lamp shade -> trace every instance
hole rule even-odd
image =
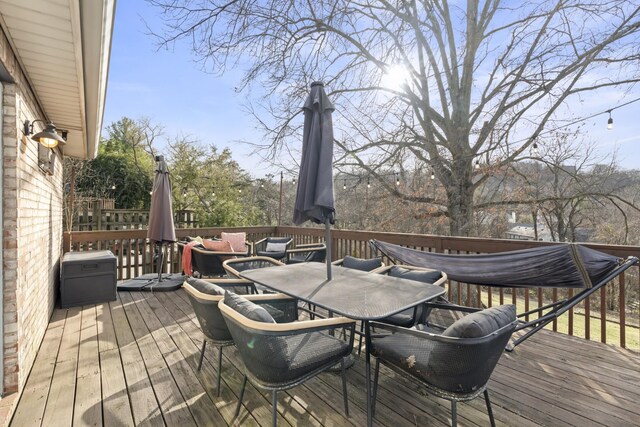
[[[65,144],[66,142],[61,136],[57,134],[55,125],[51,122],[47,122],[47,123],[43,131],[39,132],[32,136],[32,139],[39,142],[39,143],[48,148],[52,148],[56,147],[60,143]]]

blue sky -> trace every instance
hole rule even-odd
[[[105,111],[103,123],[104,127],[124,116],[136,119],[144,116],[163,126],[168,137],[187,135],[206,143],[212,142],[220,149],[227,147],[231,149],[235,160],[256,179],[270,172],[277,172],[254,156],[250,156],[251,148],[236,141],[241,140],[258,141],[261,136],[255,129],[255,124],[250,116],[241,109],[242,97],[232,90],[241,71],[232,69],[222,77],[204,73],[185,45],[178,45],[174,51],[158,50],[151,36],[147,35],[143,19],[153,24],[157,19],[158,12],[142,0],[117,2],[117,6]],[[640,124],[637,119],[640,101],[612,112],[616,128],[612,131],[606,131],[607,115],[595,117],[584,123],[588,138],[597,142],[601,154],[609,153],[617,148],[619,165],[628,169],[640,169]],[[640,97],[640,88],[626,94],[613,90],[587,98],[569,107],[573,116],[584,117],[613,108],[627,101]]]
[[[177,48],[173,51],[158,50],[151,36],[147,35],[147,31],[142,19],[152,22],[157,12],[141,0],[117,2],[117,6],[105,110],[103,122],[103,128],[125,116],[136,119],[144,116],[163,126],[167,136],[172,137],[181,134],[188,135],[205,143],[213,142],[219,149],[230,147],[236,161],[256,177],[264,176],[266,172],[257,159],[249,158],[250,148],[234,141],[242,139],[254,140],[259,137],[249,116],[241,110],[241,97],[232,90],[235,82],[233,71],[221,78],[201,71],[188,50]]]

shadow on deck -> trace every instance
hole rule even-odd
[[[242,367],[233,348],[225,348],[221,397],[215,397],[215,369],[217,350],[209,345],[202,371],[196,371],[202,336],[185,293],[180,290],[168,293],[120,293],[118,301],[79,308],[56,309],[13,417],[11,426],[131,425],[206,426],[247,425],[271,425],[270,398],[249,385],[239,419],[234,421],[233,415],[242,378]],[[518,425],[631,426],[640,423],[640,355],[627,350],[546,331],[542,331],[512,352],[504,354],[489,384],[497,425]],[[302,385],[280,394],[278,423],[282,426],[366,426],[363,358],[356,357],[356,364],[347,372],[351,415],[347,419],[343,414],[341,379],[338,374],[322,374]],[[449,402],[426,394],[416,386],[383,367],[374,425],[395,427],[423,425],[438,426],[450,425]],[[489,425],[483,398],[459,405],[459,425]]]

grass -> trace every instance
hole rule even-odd
[[[586,322],[589,318],[590,340],[602,342],[601,329],[601,321],[600,316],[594,316],[595,309],[599,315],[600,307],[595,307],[592,302],[591,315],[586,317],[583,310],[579,308],[574,308],[573,321],[573,336],[584,338],[586,337]],[[625,328],[625,348],[636,351],[640,351],[640,329],[638,326],[629,324],[629,319],[627,319],[627,324]],[[606,343],[618,346],[620,346],[620,333],[621,327],[618,321],[606,320]],[[567,334],[569,334],[569,313],[565,313],[557,319],[557,332]],[[525,312],[525,300],[524,296],[518,295],[516,300],[517,312],[521,313]],[[500,305],[500,300],[499,291],[494,288],[492,294],[492,305]],[[483,289],[481,297],[482,303],[487,306],[489,305],[489,295],[487,290]],[[529,309],[537,308],[537,297],[530,297],[529,302]],[[512,294],[504,292],[504,303],[512,303]],[[472,301],[475,303],[477,296],[475,289],[472,289]],[[553,321],[544,328],[553,331]],[[530,320],[534,320],[538,317],[535,315],[530,316]],[[465,305],[466,299],[463,295],[462,304]],[[549,303],[546,299],[542,305]],[[462,286],[463,291],[467,286]]]

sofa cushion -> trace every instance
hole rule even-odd
[[[364,259],[347,256],[343,259],[342,267],[364,271],[371,271],[382,266],[382,262],[380,257],[375,258],[371,259]]]
[[[187,279],[187,283],[200,292],[205,294],[214,295],[220,295],[220,296],[224,295],[225,291],[222,287],[212,283],[204,280],[191,277]]]
[[[516,319],[516,307],[512,304],[508,304],[489,308],[481,311],[472,313],[458,320],[448,327],[441,335],[445,336],[463,338],[472,338],[483,337],[492,333],[512,322]]]
[[[229,242],[233,251],[236,252],[243,252],[241,253],[247,252],[246,237],[246,232],[233,233],[221,232],[221,240],[224,241]]]
[[[208,239],[204,239],[203,244],[206,249],[219,252],[234,252],[231,243],[227,241],[220,241]]]
[[[224,303],[231,308],[245,317],[255,321],[267,323],[277,323],[265,308],[257,305],[243,297],[234,293],[226,291],[224,295]]]
[[[398,266],[394,266],[389,269],[388,275],[394,277],[417,281],[425,283],[434,283],[442,277],[441,272],[436,270],[416,270],[404,268]]]

